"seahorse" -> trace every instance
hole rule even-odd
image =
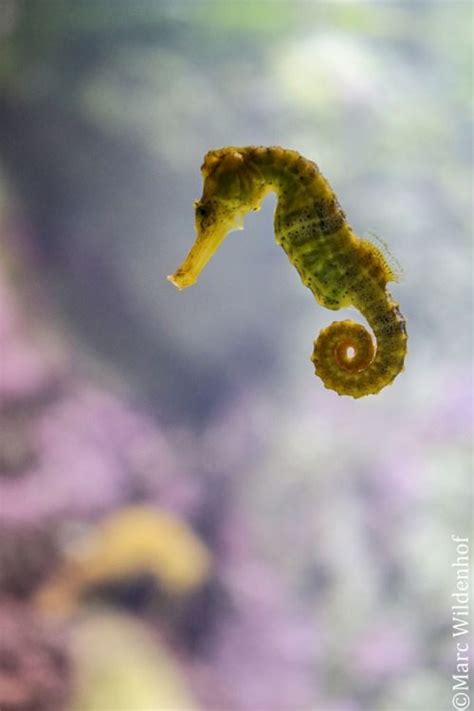
[[[303,284],[310,289],[319,303],[331,310],[354,306],[369,323],[375,337],[362,325],[351,320],[335,322],[322,330],[315,342],[311,359],[325,387],[338,393],[356,398],[376,393],[392,382],[403,369],[407,346],[406,322],[386,287],[388,282],[398,281],[398,275],[381,250],[370,241],[356,236],[349,224],[334,192],[314,161],[303,158],[297,151],[278,147],[230,147],[208,151],[201,169],[204,181],[202,197],[195,202],[196,240],[185,260],[169,280],[181,290],[195,283],[203,269],[230,231],[243,228],[243,220],[248,211],[257,210],[268,193],[276,192],[277,204],[274,219],[275,238],[299,273]]]

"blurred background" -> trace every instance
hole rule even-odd
[[[451,535],[469,536],[472,405],[471,372],[472,8],[470,2],[395,2],[84,0],[0,0],[0,709],[6,711],[442,711],[450,707],[455,650],[450,628],[456,550]],[[356,401],[323,389],[308,358],[320,328],[352,314],[328,312],[317,304],[272,238],[273,197],[228,239],[193,289],[180,293],[164,278],[178,267],[194,240],[193,202],[201,193],[200,165],[207,150],[227,145],[280,144],[316,161],[333,187],[356,233],[381,237],[404,268],[404,281],[391,289],[408,322],[409,348],[405,371],[379,395]]]

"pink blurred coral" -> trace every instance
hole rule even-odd
[[[26,605],[3,599],[0,604],[0,708],[4,711],[61,711],[66,710],[71,691],[71,667],[64,640],[41,624],[30,607]]]

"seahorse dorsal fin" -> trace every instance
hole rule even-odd
[[[404,281],[404,271],[400,263],[390,250],[386,242],[374,232],[369,230],[365,239],[371,245],[373,249],[377,251],[384,264],[387,274],[387,281],[400,283]]]

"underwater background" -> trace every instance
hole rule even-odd
[[[472,5],[462,1],[395,2],[83,0],[0,0],[0,707],[1,711],[444,711],[452,706],[456,651],[451,618],[459,538],[470,537],[472,401]],[[285,146],[317,162],[335,191],[356,234],[383,239],[403,269],[404,279],[390,288],[406,319],[409,338],[405,371],[378,395],[354,400],[324,389],[309,359],[318,330],[352,314],[321,309],[273,240],[273,196],[226,242],[195,286],[181,294],[167,281],[194,241],[193,201],[201,194],[200,164],[209,148],[250,144]]]

